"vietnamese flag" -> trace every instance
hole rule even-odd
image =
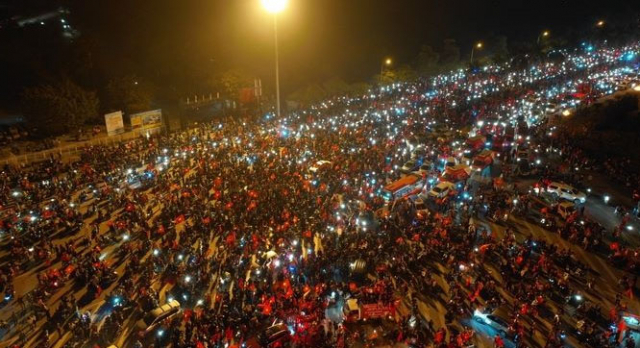
[[[133,203],[129,202],[130,203],[127,203],[126,207],[126,211],[131,212],[133,212],[135,209],[135,207]]]
[[[627,328],[627,326],[624,320],[625,319],[623,319],[619,321],[617,325],[618,333],[618,342],[622,342],[622,341],[624,338],[624,332]]]
[[[235,232],[231,232],[226,238],[226,243],[230,245],[234,244],[236,240],[236,236]]]
[[[522,256],[519,255],[516,259],[516,263],[519,265],[521,265],[524,260]]]
[[[187,309],[184,311],[184,315],[183,318],[184,322],[189,322],[191,319],[193,312],[191,309]]]
[[[444,332],[440,330],[438,331],[437,331],[435,336],[434,339],[435,343],[439,344],[443,342],[444,342],[445,336]]]

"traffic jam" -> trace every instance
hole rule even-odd
[[[86,149],[78,162],[64,164],[51,161],[33,169],[6,169],[3,173],[2,241],[11,260],[2,270],[3,309],[2,335],[20,346],[38,346],[44,342],[60,346],[151,347],[351,347],[383,345],[457,347],[483,346],[510,347],[614,346],[634,340],[640,309],[633,300],[640,256],[626,238],[638,228],[632,214],[619,214],[613,193],[590,187],[589,173],[599,169],[568,146],[561,121],[615,93],[640,92],[637,45],[618,48],[583,46],[522,68],[505,65],[458,71],[413,83],[397,83],[379,87],[360,97],[335,97],[284,118],[228,119],[201,124],[183,132]],[[598,211],[608,211],[615,221],[601,221]],[[36,276],[31,286],[19,279]]]

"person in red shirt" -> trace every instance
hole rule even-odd
[[[504,346],[504,342],[498,333],[494,338],[494,347],[499,348],[503,348]]]

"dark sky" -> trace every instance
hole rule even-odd
[[[285,94],[310,82],[319,82],[338,75],[348,81],[365,80],[377,72],[384,57],[391,56],[398,63],[411,63],[419,50],[421,44],[428,44],[439,50],[444,38],[455,38],[461,46],[463,56],[468,56],[473,41],[482,40],[489,46],[492,35],[507,35],[510,43],[521,40],[533,41],[542,30],[549,29],[553,33],[586,33],[598,19],[612,21],[638,14],[640,6],[639,0],[610,0],[604,1],[582,0],[379,0],[289,0],[289,6],[279,17],[281,77]],[[110,50],[135,61],[162,61],[166,64],[177,64],[185,57],[194,57],[202,69],[222,69],[240,67],[263,79],[265,85],[273,85],[273,18],[262,9],[259,0],[76,0],[77,13],[82,16],[81,30],[94,31]],[[20,0],[21,3],[43,0]]]
[[[289,0],[289,7],[279,18],[282,75],[285,86],[291,87],[309,81],[326,79],[335,74],[351,80],[369,77],[377,71],[384,56],[393,56],[397,62],[410,62],[416,55],[421,44],[429,44],[438,49],[444,38],[454,38],[464,47],[469,47],[476,40],[489,40],[492,35],[507,35],[511,41],[524,40],[532,41],[541,30],[550,28],[551,32],[588,30],[599,18],[610,20],[619,18],[620,14],[639,13],[640,1],[626,0],[592,1],[562,0],[549,1],[499,0]],[[202,28],[203,32],[195,33],[196,37],[207,37],[207,31],[212,34],[202,44],[211,46],[213,54],[226,64],[237,63],[266,76],[271,72],[273,60],[271,18],[262,10],[259,0],[226,0],[204,6],[198,16],[204,26],[194,25],[194,28]],[[469,48],[463,50],[463,54],[468,54]]]

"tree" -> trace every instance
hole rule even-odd
[[[327,94],[326,93],[319,84],[311,84],[304,90],[303,97],[303,101],[307,103],[313,103],[321,100],[325,98]]]
[[[415,80],[417,77],[417,72],[408,65],[401,65],[395,72],[395,81],[405,82],[409,82]]]
[[[428,75],[437,74],[439,71],[438,61],[439,63],[440,56],[431,46],[427,45],[423,45],[418,55],[417,60],[417,70],[418,74],[423,75]]]
[[[22,98],[22,109],[29,124],[34,127],[36,135],[43,136],[54,136],[79,129],[88,120],[97,118],[99,101],[95,93],[84,89],[77,85],[67,78],[63,78],[56,83],[25,89]]]
[[[252,87],[253,81],[249,75],[245,72],[239,69],[232,69],[222,73],[215,77],[212,84],[215,92],[219,91],[228,97],[234,98],[238,96],[241,89],[243,88]]]
[[[440,57],[440,62],[442,66],[446,69],[451,69],[456,68],[460,61],[460,49],[455,40],[453,39],[445,39],[442,51]]]
[[[329,95],[342,95],[346,94],[349,90],[349,85],[345,81],[338,77],[334,77],[324,82],[322,86],[325,92]]]
[[[354,83],[350,85],[349,84],[349,89],[348,93],[352,96],[361,96],[367,94],[371,88],[371,85],[368,84],[363,82],[358,82],[360,83]]]
[[[493,48],[492,61],[497,64],[500,64],[505,62],[509,59],[510,55],[509,53],[507,41],[507,37],[502,35],[494,38],[493,43]]]
[[[153,94],[150,87],[145,83],[133,75],[128,75],[112,79],[107,85],[106,89],[107,109],[112,110],[120,110],[128,114],[149,110],[151,103]]]

